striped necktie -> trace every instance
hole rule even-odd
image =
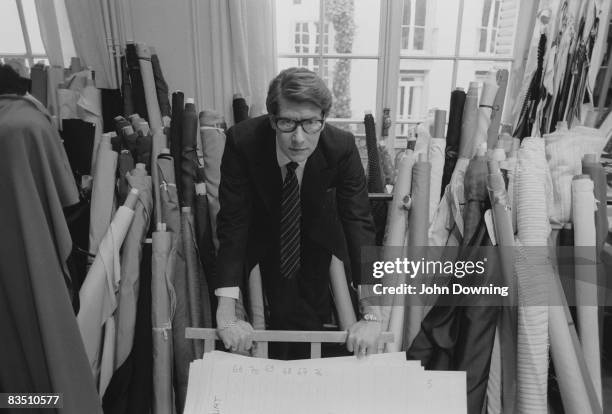
[[[286,167],[286,175],[283,183],[281,203],[280,242],[280,271],[281,277],[290,278],[294,276],[300,270],[300,237],[301,215],[300,194],[298,180],[295,171],[298,165],[296,162],[290,162]]]

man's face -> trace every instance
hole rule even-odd
[[[315,133],[307,134],[301,124],[293,132],[283,132],[278,128],[273,120],[272,125],[275,130],[278,144],[282,152],[291,160],[299,163],[306,160],[310,156],[317,146],[320,136],[321,130]],[[323,119],[322,112],[320,108],[308,102],[302,103],[296,103],[279,98],[279,111],[276,119],[283,118],[295,121],[312,120],[319,120]]]

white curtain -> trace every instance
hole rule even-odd
[[[250,107],[250,115],[254,116],[266,113],[265,104],[268,84],[276,73],[274,18],[273,0],[211,0],[197,3],[197,27],[193,36],[197,36],[196,47],[196,84],[198,88],[198,99],[201,109],[214,109],[223,113],[228,124],[233,124],[232,103],[233,95],[238,93],[242,95]]]
[[[35,4],[42,41],[51,66],[65,67],[69,65],[70,58],[76,55],[75,49],[70,28],[68,24],[66,8],[64,0],[35,0]]]
[[[75,48],[78,56],[84,64],[95,71],[95,83],[98,88],[117,88],[113,73],[113,63],[110,57],[107,45],[107,40],[109,37],[105,28],[105,20],[102,7],[102,2],[95,0],[65,0],[66,4],[66,8],[73,35]]]

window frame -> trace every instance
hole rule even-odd
[[[22,0],[13,0],[15,1],[19,17],[22,34],[26,51],[25,53],[2,53],[0,50],[0,59],[6,60],[9,59],[24,59],[31,69],[35,64],[35,59],[39,60],[44,59],[48,60],[48,56],[45,54],[40,54],[32,53],[31,44],[22,2]]]
[[[372,59],[378,62],[375,108],[373,112],[377,123],[377,131],[381,131],[384,108],[390,109],[392,123],[384,140],[388,148],[401,148],[405,145],[403,139],[396,144],[396,125],[414,125],[423,122],[424,118],[406,119],[400,119],[398,109],[398,95],[400,79],[401,60],[425,60],[450,61],[452,65],[451,90],[457,87],[458,68],[461,61],[471,61],[506,62],[510,64],[515,60],[512,56],[501,56],[494,54],[478,53],[479,47],[475,47],[473,54],[461,54],[461,42],[463,27],[463,18],[466,0],[459,0],[455,41],[454,53],[446,55],[429,54],[428,49],[429,31],[434,29],[430,19],[435,11],[438,4],[445,0],[437,0],[433,7],[428,4],[426,12],[424,50],[401,49],[402,41],[401,30],[403,26],[403,11],[404,1],[390,0],[380,0],[379,45],[377,54],[358,54],[354,53],[340,54],[323,53],[323,36],[319,36],[319,53],[302,54],[288,53],[277,53],[277,59],[295,59],[304,58],[327,59]],[[357,118],[354,113],[353,118],[328,118],[328,122],[336,124],[358,124],[363,122],[363,118]],[[319,0],[319,15],[320,23],[324,22],[324,0]],[[521,6],[520,1],[517,5],[518,10],[514,19],[518,18]],[[323,65],[319,65],[319,76]],[[500,2],[500,14],[502,9],[502,2]],[[492,9],[496,0],[492,0]]]

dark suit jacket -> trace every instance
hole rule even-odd
[[[265,294],[269,303],[270,326],[275,329],[320,329],[322,320],[330,311],[329,280],[329,266],[332,253],[342,260],[356,285],[360,279],[360,250],[362,246],[374,245],[374,226],[370,212],[365,175],[353,135],[327,124],[322,132],[318,145],[306,162],[301,187],[302,224],[301,229],[301,275],[288,280],[280,277],[279,260],[280,203],[282,180],[276,154],[275,133],[266,114],[240,123],[229,129],[221,167],[221,180],[219,192],[220,210],[217,220],[217,229],[220,245],[218,255],[217,287],[245,286],[245,277],[256,264],[260,264]]]

